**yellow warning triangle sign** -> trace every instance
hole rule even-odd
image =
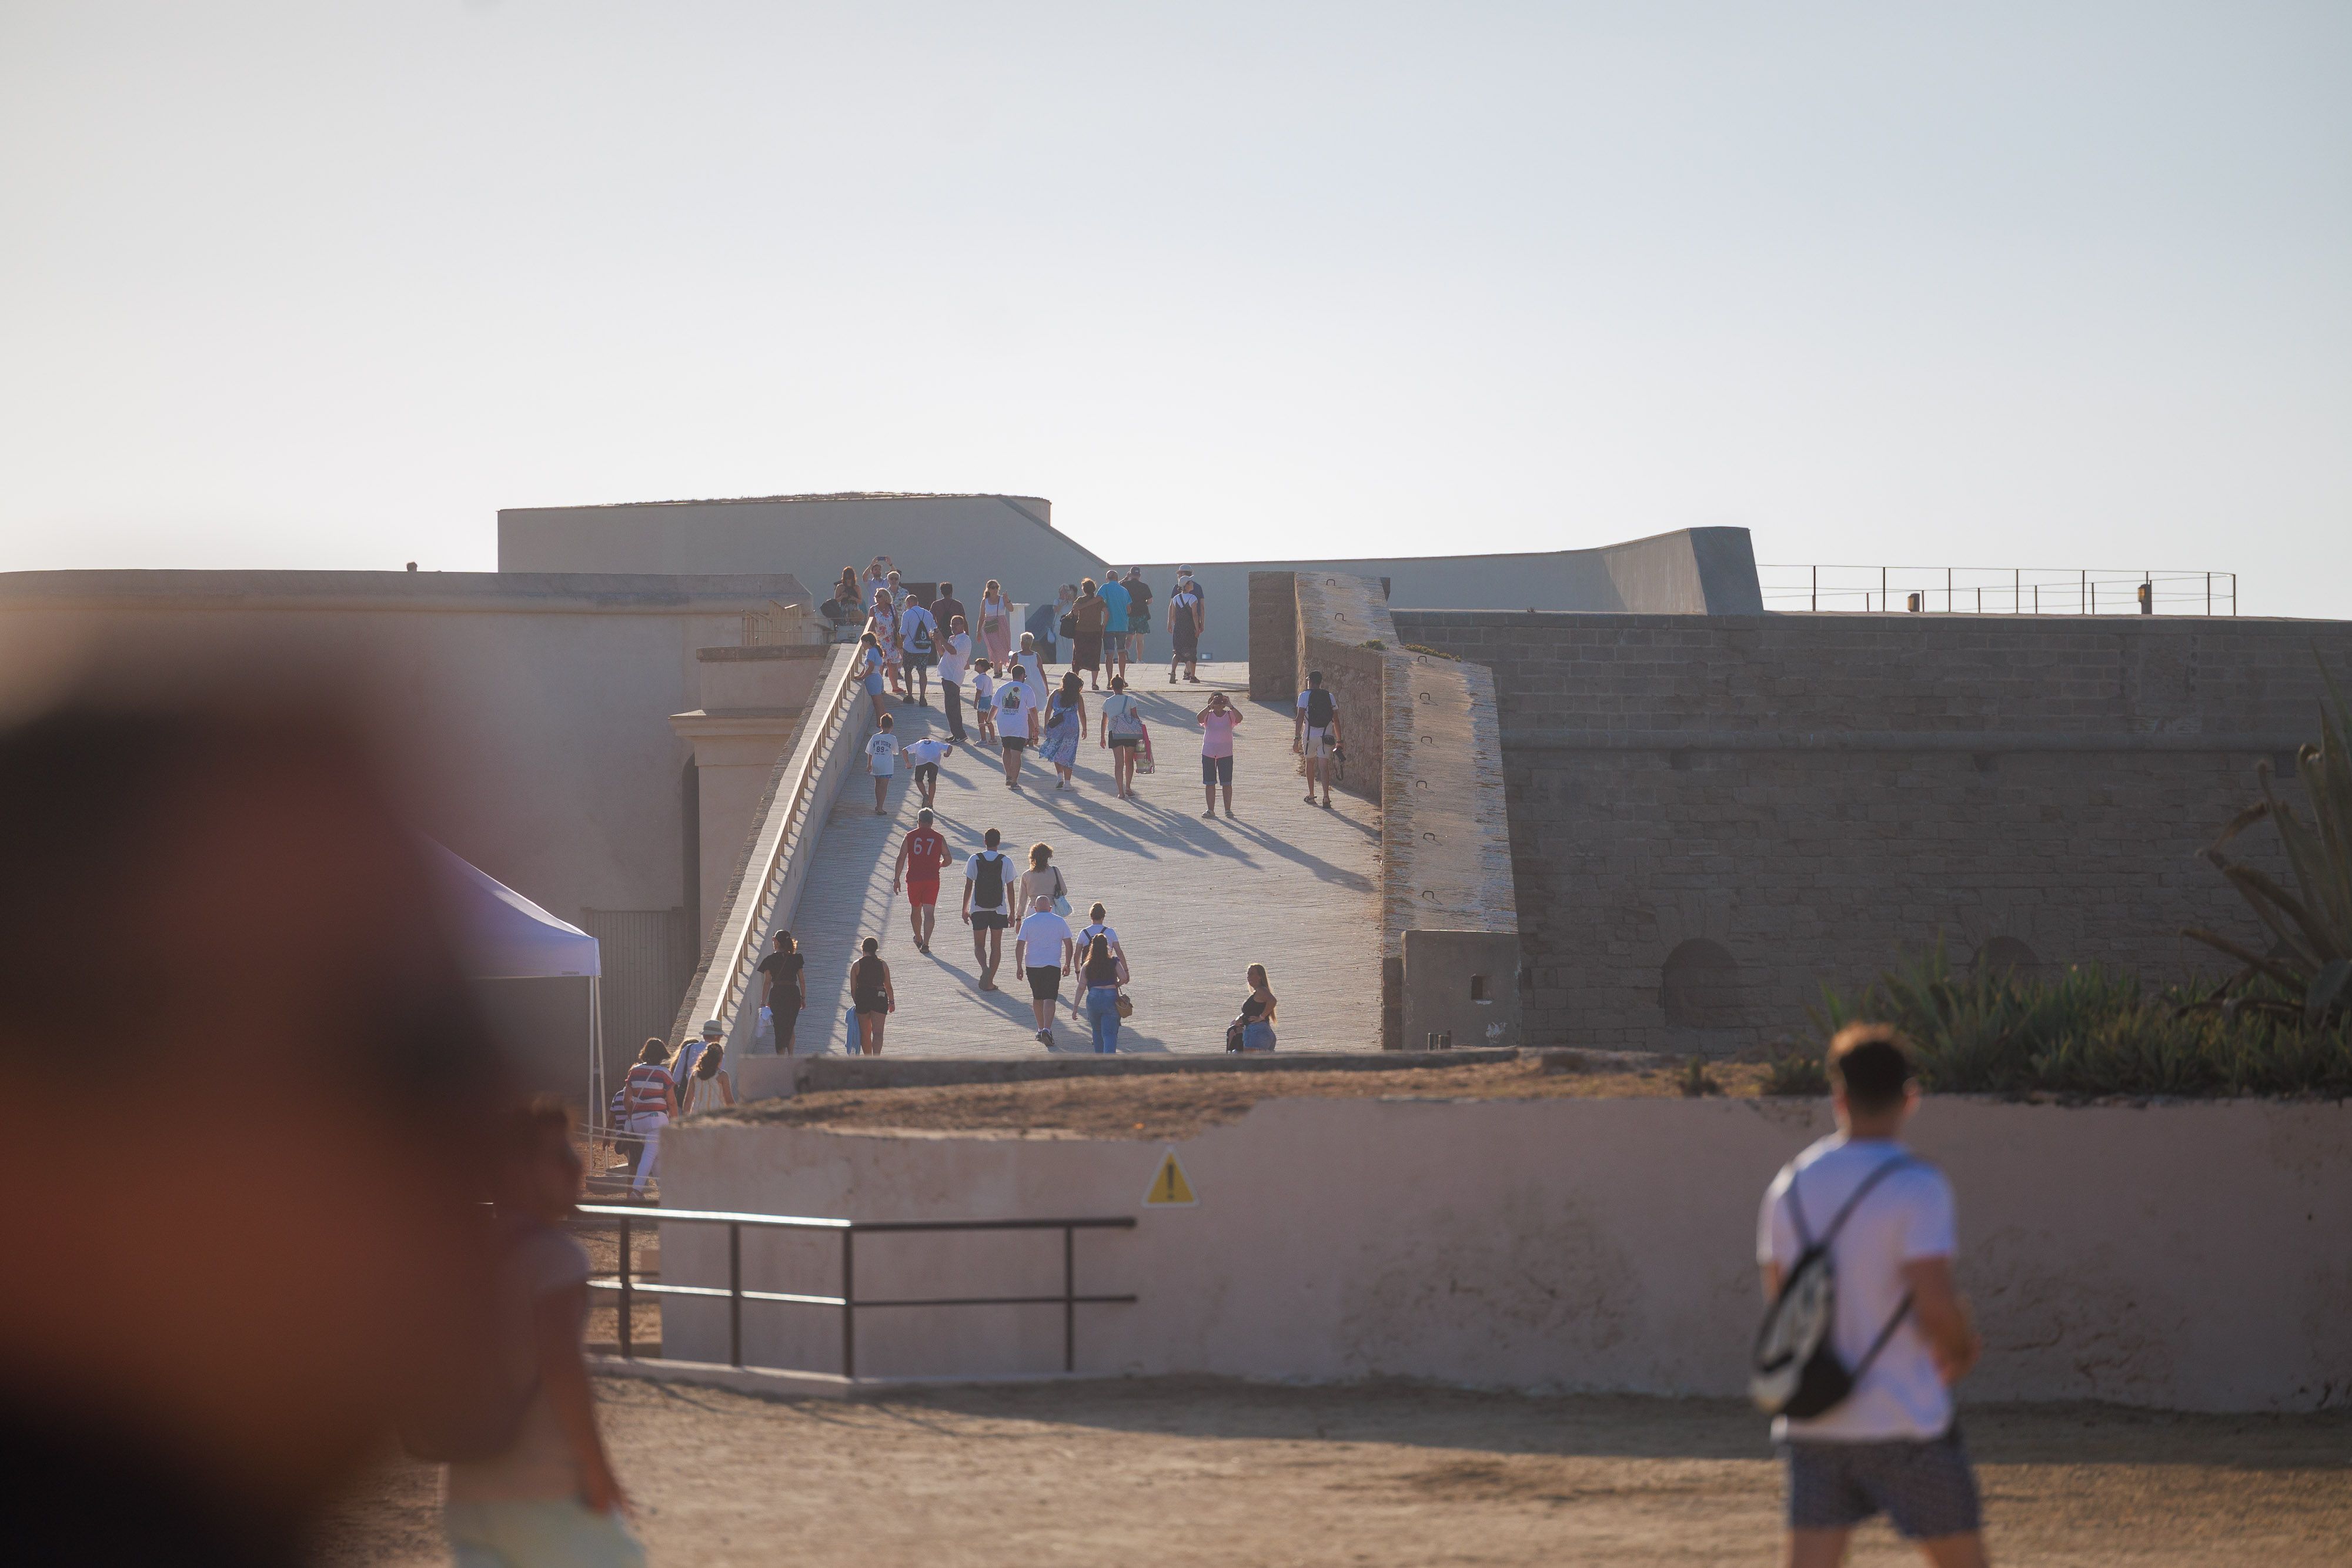
[[[1143,1199],[1146,1206],[1165,1207],[1193,1207],[1198,1200],[1172,1150],[1165,1154]]]

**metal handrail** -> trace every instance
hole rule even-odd
[[[767,813],[754,828],[755,839],[745,876],[714,940],[712,958],[677,1029],[682,1036],[708,1019],[720,1021],[730,1039],[760,957],[759,946],[773,921],[793,852],[808,841],[813,822],[813,792],[835,757],[844,734],[853,721],[859,689],[856,675],[857,647],[840,644],[830,653],[831,667],[820,680],[819,691],[830,693],[813,705]],[[757,896],[746,902],[740,894],[751,881],[752,865],[760,867]]]
[[[652,1208],[640,1205],[579,1205],[578,1213],[619,1219],[619,1265],[614,1278],[591,1278],[590,1288],[618,1291],[617,1346],[622,1358],[634,1360],[632,1317],[636,1294],[727,1299],[730,1303],[730,1365],[742,1368],[741,1314],[745,1301],[831,1307],[842,1311],[842,1376],[856,1379],[856,1314],[859,1309],[882,1308],[1061,1304],[1065,1313],[1065,1373],[1075,1372],[1076,1308],[1080,1305],[1136,1303],[1136,1294],[1078,1294],[1075,1288],[1075,1233],[1080,1229],[1133,1229],[1137,1222],[1132,1216],[1025,1219],[873,1221],[717,1211]],[[855,1292],[855,1239],[857,1234],[1041,1230],[1063,1232],[1063,1287],[1060,1294],[1006,1296],[859,1299]],[[744,1227],[831,1233],[840,1236],[841,1293],[835,1295],[747,1290],[742,1284],[740,1239]],[[729,1285],[725,1287],[638,1283],[632,1270],[632,1227],[638,1222],[726,1225],[729,1237]]]
[[[2221,570],[1884,565],[1873,563],[1759,563],[1759,587],[1766,603],[1796,604],[1813,612],[1852,610],[1851,600],[1860,598],[1862,612],[1891,612],[1897,598],[1916,595],[1921,611],[1933,612],[2113,614],[2152,612],[2158,602],[2176,614],[2238,614],[2237,573]],[[1823,583],[1823,572],[1875,574],[1875,584],[1868,580]],[[1802,573],[1797,580],[1769,580],[1770,573]],[[2100,588],[2118,589],[2101,605]]]

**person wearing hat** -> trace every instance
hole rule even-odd
[[[702,1023],[698,1038],[689,1040],[681,1047],[672,1066],[673,1082],[682,1100],[686,1091],[688,1080],[703,1051],[722,1039],[725,1032],[723,1025],[716,1019]]]
[[[1199,639],[1205,628],[1204,600],[1193,580],[1189,568],[1181,569],[1168,604],[1168,626],[1172,641],[1169,684],[1176,685],[1178,664],[1183,664],[1185,680],[1198,685]]]

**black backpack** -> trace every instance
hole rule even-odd
[[[1319,687],[1310,687],[1307,692],[1307,722],[1311,728],[1328,728],[1336,714],[1336,700],[1328,690]]]
[[[1849,1371],[1839,1358],[1832,1344],[1836,1306],[1835,1281],[1832,1248],[1848,1218],[1881,1180],[1895,1169],[1919,1163],[1907,1155],[1898,1155],[1879,1165],[1863,1179],[1817,1242],[1810,1235],[1792,1172],[1787,1195],[1801,1252],[1784,1276],[1760,1328],[1754,1350],[1749,1390],[1752,1400],[1765,1414],[1807,1419],[1823,1415],[1848,1398],[1913,1307],[1907,1293],[1856,1365]]]
[[[983,852],[976,857],[979,872],[976,883],[975,905],[993,912],[1004,903],[1004,873],[1005,859],[1001,852]]]

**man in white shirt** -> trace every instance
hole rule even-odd
[[[983,849],[967,859],[961,913],[964,923],[972,929],[976,960],[982,971],[977,988],[983,991],[998,990],[993,978],[1002,960],[1002,934],[1010,923],[1012,891],[1016,882],[1016,873],[1009,857],[1000,852],[1001,833],[992,827],[983,833]]]
[[[1088,909],[1088,923],[1076,933],[1075,950],[1079,963],[1087,961],[1094,936],[1105,936],[1110,955],[1124,964],[1124,955],[1118,931],[1107,924],[1107,906],[1097,901]],[[1084,1017],[1086,987],[1082,985],[1074,989],[1072,1007],[1074,1019]]]
[[[1024,752],[1038,737],[1038,718],[1042,701],[1027,680],[1024,665],[1014,663],[1007,678],[997,685],[993,698],[1008,788],[1019,788]]]
[[[1951,1387],[1972,1367],[1982,1350],[1951,1273],[1956,1243],[1951,1189],[1940,1171],[1909,1155],[1896,1137],[1919,1099],[1908,1056],[1899,1036],[1886,1025],[1855,1024],[1839,1032],[1827,1050],[1838,1132],[1815,1143],[1782,1170],[1768,1189],[1759,1219],[1758,1256],[1768,1301],[1778,1297],[1782,1278],[1809,1247],[1827,1236],[1837,1290],[1830,1344],[1854,1379],[1853,1391],[1830,1410],[1808,1419],[1779,1417],[1773,1434],[1787,1457],[1789,1562],[1792,1568],[1833,1568],[1843,1562],[1852,1528],[1880,1511],[1938,1568],[1980,1568],[1984,1562],[1977,1488],[1955,1418]]]
[[[944,739],[933,737],[907,742],[901,747],[901,753],[912,768],[910,782],[920,796],[922,807],[935,809],[939,766],[952,750],[951,743]]]
[[[940,632],[931,612],[918,602],[911,591],[901,595],[898,621],[902,665],[907,677],[912,682],[916,704],[927,706],[928,673],[933,664]]]
[[[873,777],[875,800],[874,814],[884,815],[887,786],[895,771],[900,744],[893,733],[893,716],[886,713],[879,717],[877,728],[866,745],[869,771]]]
[[[1339,744],[1340,735],[1335,694],[1324,685],[1321,671],[1309,672],[1308,685],[1298,692],[1295,715],[1294,750],[1302,753],[1307,787],[1306,803],[1315,804],[1315,789],[1319,778],[1323,789],[1322,806],[1330,808],[1330,783],[1327,763],[1333,749]]]
[[[1031,912],[1021,922],[1015,946],[1015,963],[1030,981],[1039,1043],[1052,1049],[1052,1029],[1061,977],[1073,972],[1076,940],[1066,921],[1053,912],[1053,898],[1041,894],[1033,901]]]

